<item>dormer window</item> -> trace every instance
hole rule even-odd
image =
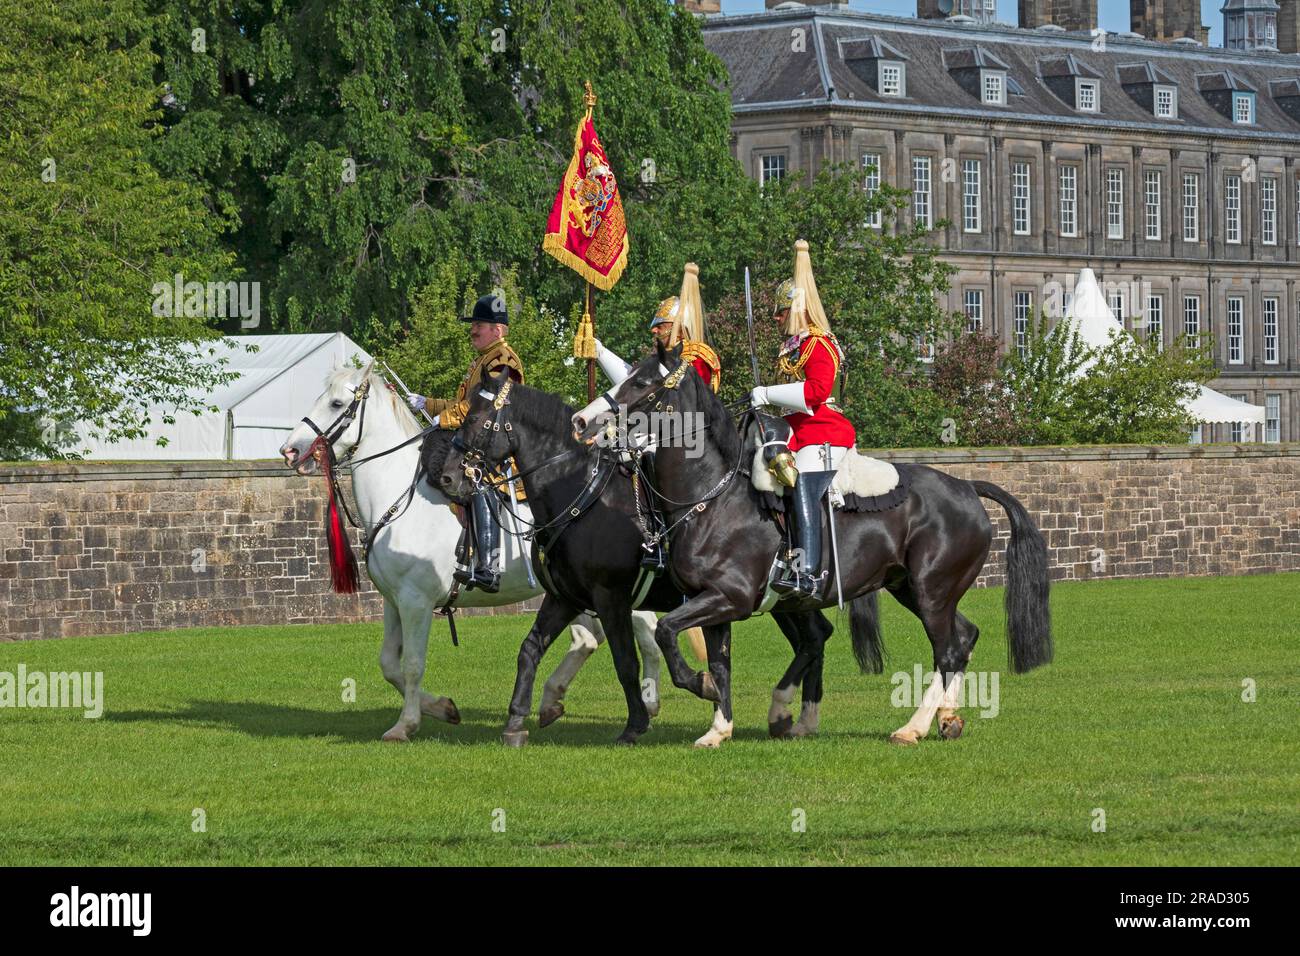
[[[1099,112],[1099,85],[1096,80],[1084,79],[1077,79],[1076,84],[1076,109],[1082,112]]]
[[[1238,124],[1251,125],[1255,122],[1255,109],[1254,94],[1245,92],[1233,92],[1232,107],[1233,122]]]
[[[1158,118],[1165,118],[1172,119],[1177,118],[1177,88],[1173,86],[1157,85],[1154,89],[1154,115]]]
[[[879,65],[878,84],[880,96],[901,97],[905,96],[905,77],[904,66],[901,62],[881,61]]]
[[[986,105],[1006,105],[1006,76],[1004,72],[993,70],[981,70],[981,79],[982,102]]]

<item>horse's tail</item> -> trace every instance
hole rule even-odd
[[[1024,506],[1011,494],[995,484],[979,480],[970,482],[978,495],[995,501],[1006,511],[1010,525],[1010,538],[1007,551],[1007,581],[1005,593],[1005,606],[1008,623],[1010,668],[1014,673],[1022,673],[1052,661],[1053,645],[1050,622],[1048,555],[1045,540]]]
[[[881,673],[883,669],[883,643],[879,624],[878,601],[878,592],[874,590],[860,595],[849,602],[851,642],[854,654],[862,673]]]

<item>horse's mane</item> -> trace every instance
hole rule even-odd
[[[384,402],[398,424],[404,437],[410,437],[420,432],[424,426],[415,417],[407,405],[377,372],[372,371],[367,378],[370,384],[369,393],[371,400],[378,399]],[[331,371],[326,380],[326,387],[331,390],[345,383],[351,384],[357,369],[346,366],[342,366]]]
[[[511,408],[518,422],[522,425],[531,426],[547,432],[557,432],[572,441],[572,431],[571,420],[575,410],[558,396],[533,387],[517,384],[513,386]],[[513,401],[515,396],[523,397],[524,401]]]
[[[707,425],[706,434],[727,462],[733,462],[740,452],[741,436],[727,408],[722,401],[692,368],[684,377],[680,386],[693,389],[693,397],[697,406],[705,415]]]

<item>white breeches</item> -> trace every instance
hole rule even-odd
[[[795,454],[795,462],[797,469],[801,472],[810,472],[836,470],[849,448],[844,447],[829,446],[830,458],[828,463],[825,453],[827,447],[819,444],[801,447]]]

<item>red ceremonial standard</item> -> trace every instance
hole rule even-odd
[[[574,151],[548,220],[542,248],[562,263],[575,270],[599,290],[608,291],[618,280],[627,262],[628,238],[624,213],[614,175],[589,115],[582,120],[575,138]]]

